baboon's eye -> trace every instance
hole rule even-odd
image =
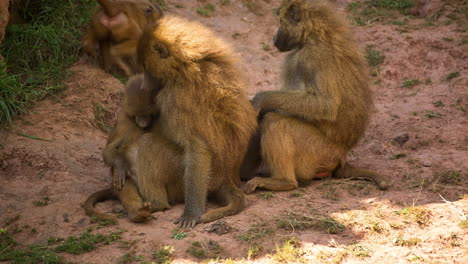
[[[150,16],[152,15],[154,11],[153,7],[149,6],[148,7],[144,9],[144,15],[146,16]]]
[[[167,49],[164,45],[159,43],[155,43],[153,46],[153,49],[157,52],[158,52],[160,57],[164,59],[165,58],[169,57],[169,53]]]
[[[301,18],[300,10],[298,6],[296,5],[291,5],[287,11],[287,12],[286,16],[289,22],[295,24],[299,22],[300,22]]]

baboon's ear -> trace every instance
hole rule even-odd
[[[290,23],[295,24],[301,21],[301,12],[299,7],[295,4],[293,5],[291,5],[288,9],[286,15],[287,18]]]

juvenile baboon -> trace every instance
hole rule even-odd
[[[161,87],[153,84],[150,91],[142,86],[143,82],[143,75],[137,75],[129,79],[125,88],[122,109],[120,110],[116,124],[108,138],[106,146],[103,152],[103,158],[106,164],[111,167],[112,183],[112,187],[97,192],[91,195],[85,202],[84,207],[87,215],[96,217],[102,219],[113,219],[112,217],[97,211],[93,206],[97,203],[105,200],[118,198],[122,203],[128,214],[131,221],[138,222],[142,222],[151,217],[151,207],[149,203],[144,203],[139,193],[137,185],[137,179],[135,170],[138,141],[143,134],[149,131],[144,129],[149,127],[153,119],[156,118],[157,111],[152,100]]]
[[[271,178],[255,178],[247,182],[244,191],[251,194],[258,187],[276,191],[295,189],[299,182],[307,182],[312,179],[330,175],[333,170],[335,177],[370,178],[383,190],[389,186],[385,179],[373,172],[354,168],[345,163],[346,154],[356,144],[363,134],[368,123],[371,101],[366,64],[358,47],[352,39],[344,16],[340,16],[326,1],[285,0],[279,9],[280,17],[280,25],[273,44],[282,52],[290,51],[283,67],[283,88],[278,91],[267,91],[258,93],[251,102],[260,113],[265,113],[261,122],[261,152],[263,161],[271,171]]]
[[[159,7],[146,0],[133,1],[123,0],[116,1],[104,0],[97,0],[101,7],[95,13],[83,41],[83,48],[91,57],[96,57],[96,47],[98,47],[102,57],[102,63],[106,71],[110,71],[113,66],[117,66],[121,70],[128,76],[141,71],[136,62],[136,48],[137,42],[147,22],[147,17],[151,17],[152,20],[157,20],[162,16],[162,12]]]
[[[201,221],[206,222],[237,213],[244,208],[244,195],[236,185],[240,184],[240,168],[250,140],[256,128],[256,115],[243,90],[244,85],[238,65],[237,59],[228,45],[209,30],[198,23],[192,22],[176,17],[164,17],[153,25],[146,28],[138,43],[138,59],[145,70],[145,75],[164,83],[164,87],[155,98],[159,111],[159,116],[151,133],[152,141],[168,143],[179,149],[179,154],[174,156],[175,164],[181,163],[183,170],[183,183],[185,207],[182,215],[176,222],[181,227],[192,227]],[[154,205],[162,195],[155,191],[153,184],[143,184],[156,176],[138,169],[139,186],[141,194]],[[225,202],[226,206],[204,212],[208,193]],[[160,143],[162,150],[155,152],[152,158],[155,164],[160,164],[163,157],[159,153],[170,148]]]

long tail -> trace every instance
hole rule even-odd
[[[232,183],[232,186],[227,188],[223,188],[224,190],[219,190],[228,196],[226,198],[227,205],[226,206],[214,209],[211,209],[204,213],[201,218],[202,222],[210,222],[221,218],[225,216],[228,216],[236,214],[242,211],[245,207],[245,197],[243,192],[237,187]],[[226,189],[231,189],[227,191]]]
[[[118,198],[111,187],[110,188],[99,191],[98,191],[90,195],[85,202],[83,206],[86,214],[87,215],[91,217],[95,217],[99,219],[110,220],[116,220],[115,218],[109,215],[100,212],[95,209],[95,204],[106,200],[114,199]]]
[[[376,183],[377,186],[382,190],[386,190],[390,185],[390,184],[383,176],[371,171],[354,167],[346,163],[344,166],[338,166],[338,167],[333,173],[333,177],[339,178],[356,179],[364,179],[371,180]]]
[[[105,14],[110,17],[113,17],[119,14],[119,10],[116,8],[115,7],[115,3],[109,0],[97,0],[97,2],[101,5],[103,9]]]

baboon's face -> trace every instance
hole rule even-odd
[[[299,7],[295,4],[288,5],[287,3],[281,6],[279,11],[280,15],[280,25],[276,34],[273,39],[275,45],[279,51],[284,52],[292,50],[300,47],[301,43],[301,12]]]

